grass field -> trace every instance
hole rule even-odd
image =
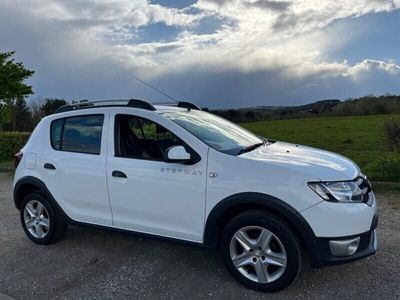
[[[385,120],[391,117],[390,115],[373,115],[369,116],[333,117],[298,119],[279,120],[245,123],[239,124],[257,134],[274,140],[278,140],[296,143],[321,148],[342,154],[354,160],[372,180],[381,181],[400,181],[400,155],[386,150],[382,140],[382,125]]]

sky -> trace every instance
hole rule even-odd
[[[29,81],[35,93],[30,99],[35,100],[48,97],[62,98],[68,100],[89,99],[93,100],[131,98],[145,99],[154,102],[171,102],[167,98],[136,81],[131,75],[141,78],[179,100],[193,102],[203,107],[216,108],[229,108],[280,105],[297,105],[324,99],[344,99],[367,95],[400,94],[400,0],[185,0],[96,0],[0,0],[0,51],[16,51],[15,59],[36,72]]]

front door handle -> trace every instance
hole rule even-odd
[[[44,166],[45,169],[54,170],[56,170],[55,166],[53,164],[49,163],[45,163]]]
[[[116,170],[115,169],[112,173],[113,178],[114,177],[121,178],[127,178],[127,175],[124,173],[120,171]]]

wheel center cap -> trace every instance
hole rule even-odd
[[[256,249],[255,254],[257,257],[261,255],[261,253],[258,249],[257,251]]]

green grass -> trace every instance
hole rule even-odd
[[[274,140],[278,140],[307,145],[324,149],[339,153],[348,157],[355,161],[361,168],[372,180],[381,181],[400,181],[400,155],[386,150],[382,140],[382,125],[385,119],[389,119],[392,115],[372,115],[368,116],[335,117],[275,120],[239,124],[257,134]]]
[[[398,182],[380,183],[382,182],[374,182],[373,185],[373,191],[382,193],[385,192],[400,193],[400,183]],[[400,201],[396,201],[399,203],[400,205]]]

